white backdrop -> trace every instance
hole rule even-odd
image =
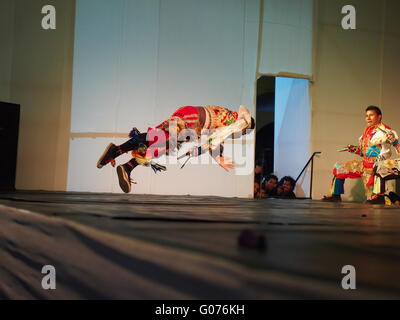
[[[285,72],[311,76],[312,72],[313,25],[313,0],[264,0],[264,13],[262,39],[262,49],[260,63],[260,72],[266,74],[277,74],[280,72]]]
[[[115,170],[108,166],[100,170],[96,168],[97,159],[110,140],[120,144],[124,139],[111,138],[121,133],[128,133],[134,125],[141,131],[164,120],[177,108],[184,105],[219,105],[237,110],[240,104],[247,106],[254,114],[254,97],[258,41],[259,17],[259,0],[253,0],[77,0],[75,36],[71,133],[85,136],[71,139],[68,175],[68,191],[120,192],[116,178]],[[149,168],[134,169],[133,177],[140,183],[133,188],[135,193],[213,195],[247,197],[252,195],[252,170],[245,175],[229,174],[215,164],[205,165],[188,164],[182,171],[175,165],[170,165],[167,172],[155,175]],[[247,148],[248,166],[253,167],[254,161],[253,148]]]
[[[311,111],[309,93],[309,81],[305,79],[279,78],[276,79],[275,122],[275,147],[274,154],[275,172],[279,178],[286,176],[292,176],[295,180],[312,154],[310,141],[311,133]],[[296,195],[300,197],[306,197],[310,196],[309,192],[310,180],[310,166],[297,183]]]

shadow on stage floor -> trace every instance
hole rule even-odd
[[[0,193],[0,297],[12,298],[79,299],[275,299],[309,298],[370,299],[400,298],[400,210],[396,208],[352,203],[326,203],[308,200],[257,200],[211,197],[136,195],[83,193],[17,192],[13,193]],[[265,238],[267,247],[263,250],[239,246],[238,238],[245,229]],[[47,292],[41,288],[41,270],[43,265],[53,265],[57,271],[57,290]],[[341,286],[344,265],[354,265],[357,273],[357,290],[344,290]]]

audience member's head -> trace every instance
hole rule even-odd
[[[277,188],[277,192],[278,196],[292,196],[294,195],[295,181],[292,177],[288,176],[284,176],[280,181]]]
[[[292,177],[288,176],[282,178],[283,182],[284,191],[287,192],[293,191],[295,187],[295,181]]]
[[[269,195],[266,190],[266,189],[262,187],[260,190],[260,196],[261,198],[265,198],[269,197]]]
[[[254,181],[254,197],[259,197],[260,193],[260,183],[256,181]]]
[[[255,175],[262,175],[264,172],[264,167],[261,161],[256,161],[255,168]]]
[[[266,177],[265,182],[265,190],[268,194],[269,193],[277,186],[278,182],[278,177],[274,175],[270,175]]]

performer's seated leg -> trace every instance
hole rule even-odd
[[[334,202],[341,202],[341,194],[344,194],[344,185],[345,179],[350,178],[361,178],[363,174],[363,168],[362,161],[354,160],[355,161],[343,162],[339,162],[335,164],[333,171],[334,176],[331,187],[330,195],[324,196],[323,201]]]
[[[390,192],[388,195],[388,197],[393,205],[400,206],[400,196],[393,192]]]
[[[365,189],[366,187],[366,195],[368,199],[367,202],[369,204],[385,204],[385,195],[386,189],[385,180],[381,178],[378,176],[374,175],[374,183],[373,187],[369,186],[366,183]]]
[[[396,189],[396,180],[400,177],[399,166],[399,161],[396,159],[387,159],[389,160],[379,161],[376,164],[376,168],[374,190],[374,194],[381,195],[380,199],[371,199],[376,201],[368,201],[373,204],[385,204],[388,197],[393,204],[398,202],[392,198],[396,199],[397,194],[395,193]],[[383,197],[386,196],[387,198]]]
[[[340,202],[342,201],[341,196],[341,194],[344,194],[344,185],[345,179],[341,179],[336,177],[334,177],[332,182],[330,195],[328,196],[324,196],[323,201],[334,202]]]
[[[379,174],[375,174],[375,178],[373,191],[373,195],[372,199],[368,200],[367,203],[372,204],[383,204],[400,206],[400,196],[394,192],[396,189],[396,179],[399,175],[392,175],[388,174],[385,178],[381,177]]]

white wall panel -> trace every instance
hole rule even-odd
[[[95,132],[114,132],[116,108],[120,90],[119,65],[119,59],[121,51],[121,36],[122,26],[121,21],[123,10],[123,0],[110,1],[106,0],[85,0],[76,2],[76,15],[74,61],[73,90],[71,132],[78,132],[90,131]]]
[[[158,106],[165,118],[171,110],[181,105],[220,105],[232,108],[237,108],[241,101],[244,64],[244,0],[201,0],[171,0],[161,2],[159,69],[158,94],[157,93]]]
[[[124,27],[122,37],[122,48],[120,58],[120,100],[117,104],[117,111],[116,118],[117,122],[116,129],[117,132],[128,132],[133,126],[137,126],[139,130],[145,130],[150,126],[154,125],[156,105],[156,93],[158,47],[159,13],[159,0],[148,0],[144,1],[140,0],[125,0],[123,17],[124,21]]]
[[[309,81],[304,79],[278,78],[276,80],[275,120],[275,148],[274,153],[275,173],[281,178],[288,175],[296,179],[311,155],[310,147],[311,113],[309,94]],[[298,183],[296,196],[309,196],[310,171],[306,171],[305,175],[302,176]]]
[[[262,40],[262,46],[259,72],[266,74],[277,74],[281,72],[293,73],[310,76],[312,75],[312,42],[313,10],[313,0],[264,0],[264,7],[263,25]]]
[[[172,114],[178,107],[186,105],[221,105],[236,111],[241,103],[255,113],[254,99],[259,25],[259,0],[174,0],[162,1],[121,0],[115,1],[99,0],[77,0],[77,8],[72,119],[72,132],[108,132],[127,133],[134,125],[143,130],[160,123]],[[252,169],[245,175],[227,173],[215,164],[189,164],[181,171],[177,165],[168,165],[168,172],[154,175],[150,168],[134,169],[133,176],[140,184],[133,189],[138,193],[215,195],[247,197],[252,194]],[[110,139],[99,138],[95,139],[76,138],[71,143],[68,190],[120,192],[111,168],[104,168],[100,178],[95,166],[98,157]],[[251,147],[247,152],[249,167],[253,167],[254,157]]]

